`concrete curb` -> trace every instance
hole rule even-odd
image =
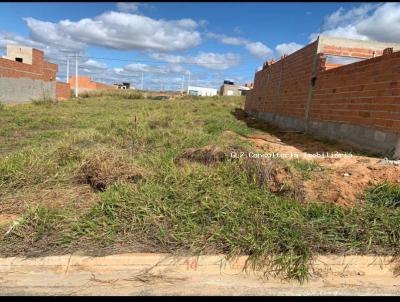
[[[275,278],[266,279],[261,272],[249,270],[243,271],[247,257],[243,256],[228,262],[223,255],[212,255],[196,257],[183,257],[166,254],[137,254],[133,253],[96,257],[69,255],[26,259],[17,257],[0,258],[0,294],[5,295],[27,294],[32,295],[178,295],[344,295],[400,295],[400,278],[394,276],[393,271],[395,266],[388,257],[360,256],[318,256],[314,263],[310,280],[302,285],[295,281],[288,282]]]

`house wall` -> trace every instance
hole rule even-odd
[[[259,118],[273,123],[283,127],[290,126],[304,131],[304,121],[307,102],[309,95],[310,85],[310,81],[313,71],[313,66],[318,45],[316,41],[277,62],[265,64],[263,69],[257,72],[255,76],[253,89],[247,92],[245,106],[245,110],[248,112],[260,113]]]
[[[0,102],[7,103],[15,103],[28,102],[33,99],[42,97],[45,95],[52,97],[56,97],[56,86],[55,81],[58,65],[44,61],[42,51],[36,49],[32,49],[32,64],[28,64],[14,61],[4,58],[0,58]]]
[[[21,58],[23,59],[23,63],[28,64],[32,64],[32,53],[33,49],[34,48],[15,45],[6,45],[7,54],[4,58],[15,61],[15,58]]]
[[[70,98],[71,96],[71,91],[70,84],[57,81],[56,84],[56,93],[57,99],[64,100],[66,100]]]
[[[239,85],[235,85],[223,84],[220,88],[220,95],[223,96],[239,96],[241,95],[241,91],[239,89],[240,86]],[[232,92],[229,92],[230,91]]]
[[[324,50],[335,56],[334,50],[353,54],[371,56],[373,52],[377,53],[375,44],[372,51],[354,47],[332,46],[327,47],[317,40],[313,43],[273,64],[266,64],[263,70],[257,72],[255,76],[254,87],[246,96],[245,110],[257,118],[285,128],[289,128],[349,143],[358,148],[363,150],[381,153],[400,159],[400,52],[387,51],[384,55],[378,56],[358,62],[337,67],[326,64],[325,53],[318,53],[318,50]],[[379,51],[383,55],[383,48]]]
[[[78,76],[78,90],[81,91],[87,91],[105,89],[116,89],[113,86],[93,81],[92,81],[90,77],[84,76]],[[70,77],[69,81],[71,88],[71,89],[75,89],[76,85],[76,77],[74,76]]]

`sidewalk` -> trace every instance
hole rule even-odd
[[[363,256],[339,257],[329,256],[317,257],[311,279],[302,285],[294,281],[288,282],[273,278],[267,280],[259,273],[242,271],[246,258],[242,257],[233,262],[228,262],[221,256],[181,257],[172,257],[166,254],[123,254],[103,257],[94,257],[71,255],[26,259],[18,258],[0,258],[0,295],[400,295],[400,277],[395,277],[393,273],[394,264],[388,264],[390,258]]]

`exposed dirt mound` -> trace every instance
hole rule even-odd
[[[250,181],[255,181],[260,186],[267,186],[270,191],[278,195],[282,195],[294,198],[298,200],[303,200],[304,196],[301,179],[293,174],[289,166],[282,160],[275,160],[265,159],[259,160],[246,157],[241,160],[239,167],[247,176]]]
[[[331,202],[345,206],[352,206],[363,200],[363,195],[365,191],[383,182],[400,183],[400,167],[395,165],[386,165],[382,163],[382,159],[377,157],[358,155],[349,153],[349,156],[342,156],[337,158],[331,157],[302,157],[302,159],[314,162],[323,167],[323,172],[313,173],[311,179],[302,181],[301,187],[304,195],[303,201],[310,201]],[[338,152],[344,154],[344,150],[348,150],[346,145],[343,151],[344,145],[339,145],[331,143],[325,143],[299,133],[286,133],[280,134],[263,132],[259,131],[246,137],[230,131],[226,131],[223,135],[230,136],[236,135],[244,140],[249,141],[254,145],[256,152],[263,153],[296,154],[302,156],[307,153],[312,154],[327,152],[331,153]]]
[[[100,191],[105,191],[108,186],[117,181],[136,181],[145,176],[145,172],[140,168],[127,162],[125,158],[112,150],[100,149],[99,151],[86,155],[76,175],[79,182],[89,184],[94,189]]]
[[[210,165],[225,161],[230,158],[230,153],[226,152],[221,148],[217,146],[213,145],[207,145],[201,148],[191,148],[186,150],[177,157],[174,161],[175,163],[180,165],[187,161],[200,163],[206,165]]]

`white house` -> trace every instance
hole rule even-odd
[[[214,96],[218,94],[218,90],[213,88],[198,87],[192,86],[188,86],[188,95],[197,96]]]

